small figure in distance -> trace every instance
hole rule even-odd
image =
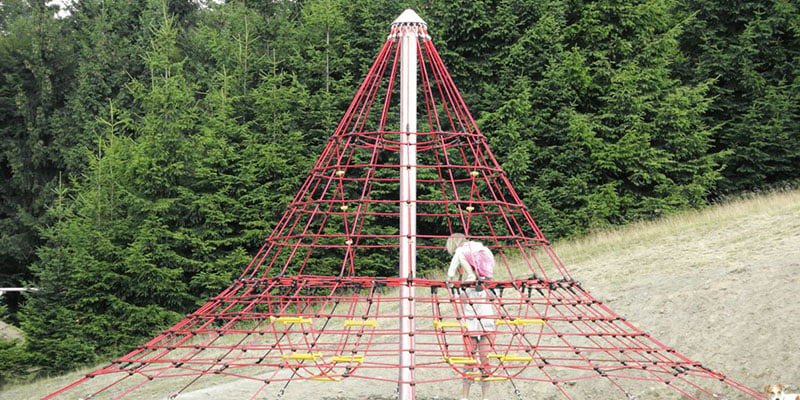
[[[459,294],[463,308],[463,314],[467,319],[467,336],[465,342],[468,353],[473,355],[477,354],[479,361],[478,366],[467,366],[471,370],[462,385],[462,400],[468,399],[470,388],[475,376],[483,378],[488,377],[484,367],[488,365],[487,356],[491,350],[496,330],[495,321],[495,312],[489,298],[488,291],[478,283],[474,288],[459,289]],[[445,246],[452,259],[447,274],[447,287],[452,287],[451,281],[460,267],[466,275],[464,281],[474,281],[479,277],[483,280],[491,279],[493,274],[494,258],[490,250],[477,241],[468,241],[464,234],[456,233],[449,237]],[[482,380],[481,387],[483,400],[488,399],[489,383]]]

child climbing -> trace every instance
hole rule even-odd
[[[459,291],[463,308],[463,314],[467,319],[467,335],[465,339],[465,343],[469,354],[477,354],[480,362],[477,367],[473,368],[471,375],[483,376],[487,362],[487,356],[490,351],[496,329],[495,324],[494,311],[487,291],[479,283],[474,287],[467,288]],[[468,241],[464,234],[456,233],[449,237],[446,244],[446,248],[452,259],[447,272],[448,282],[454,278],[459,268],[466,274],[464,281],[484,280],[493,278],[494,258],[490,250],[477,241]],[[462,400],[468,399],[471,384],[475,379],[464,379],[462,386]],[[489,382],[483,381],[481,387],[483,400],[488,399]]]

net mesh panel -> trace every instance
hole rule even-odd
[[[400,165],[399,86],[400,26],[394,26],[346,112],[278,224],[238,279],[200,308],[147,343],[46,398],[176,398],[225,378],[251,382],[246,399],[266,396],[268,386],[286,388],[289,382],[303,380],[342,382],[355,380],[398,383],[400,318],[415,319],[413,382],[414,386],[467,379],[513,385],[547,383],[562,398],[572,398],[571,389],[576,382],[590,381],[593,388],[628,399],[635,388],[659,383],[688,398],[728,396],[762,398],[760,394],[684,356],[648,335],[598,301],[570,276],[514,190],[477,127],[424,27],[418,30],[417,235],[417,258],[419,271],[443,271],[450,262],[444,244],[452,233],[462,233],[490,248],[496,258],[495,277],[490,282],[456,281],[450,288],[441,280],[417,277],[408,280],[397,278],[399,243],[399,175]],[[465,315],[467,307],[490,306],[497,329],[487,348],[471,347]],[[413,315],[399,315],[398,286],[414,285],[416,306]],[[464,296],[465,290],[483,288],[488,296],[477,299]]]

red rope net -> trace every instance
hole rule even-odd
[[[238,279],[185,319],[133,351],[45,398],[181,398],[223,376],[251,382],[245,398],[265,397],[269,388],[286,389],[289,382],[298,380],[398,382],[400,318],[411,318],[415,324],[412,386],[468,379],[508,385],[518,394],[528,385],[547,383],[558,397],[575,398],[571,391],[577,382],[588,381],[604,398],[633,398],[636,388],[659,383],[688,398],[718,398],[718,393],[739,397],[765,398],[756,392],[684,356],[648,335],[595,299],[567,271],[520,200],[477,127],[423,25],[417,32],[419,126],[417,134],[417,261],[421,269],[444,271],[450,260],[444,244],[452,233],[462,233],[492,249],[496,263],[494,280],[456,281],[449,287],[441,279],[397,278],[399,243],[399,197],[400,143],[398,79],[401,26],[395,24],[341,121],[275,229]],[[491,318],[497,327],[487,346],[475,346],[467,327],[470,307],[491,307]],[[409,315],[400,315],[398,286],[414,286],[415,311]],[[466,290],[484,289],[485,297],[463,296]],[[332,269],[339,272],[334,277],[319,274]]]

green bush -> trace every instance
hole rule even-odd
[[[27,355],[18,340],[0,340],[0,388],[8,382],[10,377],[17,379],[25,375],[29,364],[28,362]]]

